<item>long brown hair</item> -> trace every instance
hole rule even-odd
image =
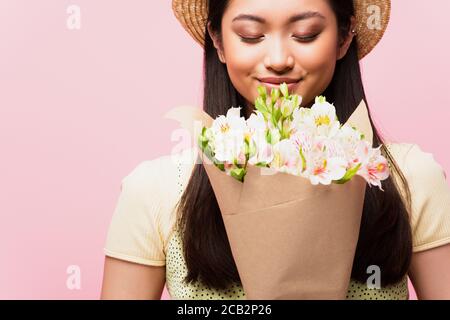
[[[369,109],[369,116],[374,134],[373,147],[383,144],[382,153],[389,161],[391,170],[397,174],[405,191],[405,198],[402,197],[392,175],[382,183],[384,192],[375,187],[367,187],[359,236],[352,272],[352,279],[365,283],[368,277],[367,266],[374,265],[380,266],[382,286],[396,283],[403,279],[409,268],[412,254],[412,237],[409,216],[411,203],[409,187],[404,176],[386,147],[380,134],[375,127]],[[217,201],[207,175],[202,164],[196,164],[193,170],[187,186],[178,204],[178,228],[181,234],[184,256],[188,271],[185,282],[190,283],[198,281],[211,288],[226,289],[232,284],[240,283],[239,275],[234,261]],[[230,106],[243,106],[241,113],[245,116],[246,101],[232,85],[225,65],[221,63],[208,32],[205,32],[204,61],[204,96],[203,109],[213,118],[226,113]],[[331,82],[323,94],[337,106],[337,115],[341,122],[346,122],[362,98],[367,103],[362,82],[356,42],[353,41],[345,57],[337,61],[335,72]],[[336,15],[340,41],[349,33],[350,19],[354,14],[353,0],[329,0],[330,5]],[[228,0],[209,1],[208,20],[211,24],[212,31],[221,36],[221,20],[229,2]]]

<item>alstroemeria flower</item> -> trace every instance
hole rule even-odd
[[[203,149],[209,148],[207,153],[214,157],[217,166],[238,180],[243,181],[248,165],[267,166],[278,171],[300,176],[310,180],[312,184],[346,183],[356,174],[360,175],[371,185],[377,185],[382,191],[381,182],[389,176],[388,161],[381,155],[380,147],[375,149],[357,129],[348,124],[341,126],[337,116],[335,107],[322,96],[316,98],[311,108],[300,108],[302,98],[296,95],[289,95],[287,85],[283,84],[268,95],[265,87],[258,87],[259,96],[255,101],[255,112],[251,114],[248,120],[240,116],[240,108],[230,108],[225,116],[217,117],[210,128],[203,128],[200,140]]]
[[[247,121],[247,130],[248,134],[246,138],[250,146],[250,151],[248,163],[251,165],[255,165],[259,163],[267,164],[271,162],[273,158],[272,146],[268,143],[266,138],[268,127],[266,122],[262,113],[256,110],[255,113],[252,113]]]
[[[381,181],[386,179],[389,177],[390,173],[388,162],[386,158],[385,159],[381,154],[380,146],[369,151],[370,154],[367,162],[363,164],[359,171],[358,169],[357,174],[365,178],[366,181],[371,185],[378,186],[381,191],[384,191],[381,185]]]
[[[256,146],[255,151],[250,157],[248,161],[248,164],[252,165],[263,164],[268,164],[272,162],[274,157],[273,149],[272,145],[268,144],[264,139],[261,139],[259,144],[255,144]]]
[[[345,123],[340,129],[336,136],[336,140],[342,148],[347,159],[349,167],[353,167],[359,163],[364,162],[368,157],[368,150],[370,146],[366,145],[367,141],[361,139],[361,133],[360,133],[349,125]]]
[[[268,123],[268,127],[270,138],[270,143],[271,145],[275,145],[276,143],[280,142],[281,138],[281,134],[278,128],[274,126],[272,122],[270,120]]]
[[[347,170],[346,168],[347,164],[346,160],[340,157],[335,157],[327,158],[319,153],[314,153],[312,163],[310,163],[309,172],[309,179],[313,185],[321,184],[328,185],[334,180],[338,180],[342,178],[345,174]]]
[[[214,147],[215,157],[218,161],[231,163],[236,162],[240,163],[245,162],[245,154],[244,141],[247,128],[245,118],[240,117],[240,108],[230,108],[228,111],[226,116],[220,116],[214,120],[211,129],[212,133],[214,136]]]
[[[315,125],[317,129],[317,133],[324,136],[328,137],[332,137],[337,134],[340,127],[340,124],[336,115],[336,111],[334,106],[326,101],[324,97],[316,97],[315,102],[311,108],[310,116],[306,118],[306,121],[314,123],[309,125]]]
[[[313,131],[309,130],[305,130],[301,131],[298,131],[291,135],[290,139],[294,144],[296,148],[297,155],[299,155],[300,159],[299,164],[300,168],[299,169],[300,173],[306,172],[305,171],[309,162],[311,162],[309,158],[313,149],[315,144],[314,139]]]
[[[301,107],[294,110],[293,115],[293,119],[291,122],[291,134],[293,134],[299,131],[315,131],[316,127],[312,117],[312,112],[310,108],[305,108]]]
[[[296,174],[298,171],[298,164],[299,160],[298,156],[297,149],[293,141],[288,139],[284,139],[279,142],[273,146],[273,152],[274,154],[272,164],[271,162],[270,167],[279,171],[287,173]]]
[[[255,112],[251,114],[249,118],[247,120],[247,131],[250,135],[249,140],[256,136],[257,136],[261,134],[265,134],[266,131],[268,127],[262,113],[258,111],[255,111]]]

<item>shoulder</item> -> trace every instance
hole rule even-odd
[[[442,178],[446,179],[446,174],[443,168],[436,160],[433,153],[429,152],[417,144],[411,143],[387,143],[386,146],[398,164],[400,168],[405,175],[412,183],[412,187],[416,188],[419,187],[426,187],[426,183],[430,183],[442,181]]]
[[[192,170],[194,163],[188,161],[193,149],[157,157],[151,160],[142,161],[137,165],[122,179],[121,190],[109,228],[104,250],[106,255],[130,261],[151,265],[164,265],[167,246],[175,221],[176,204],[182,193]]]
[[[416,252],[429,249],[450,242],[450,188],[446,178],[446,174],[444,169],[435,158],[433,154],[417,144],[392,144],[389,149],[396,160],[408,184],[409,189],[411,193],[411,224],[413,235],[413,251]]]
[[[385,145],[391,154],[399,165],[404,164],[407,155],[411,149],[414,145],[413,143],[386,143]]]
[[[141,207],[159,227],[164,240],[168,239],[173,228],[175,217],[176,207],[179,200],[187,185],[195,163],[197,154],[195,148],[190,148],[159,156],[150,160],[145,160],[141,162],[126,176],[122,179],[122,188],[128,196],[133,198],[137,205]]]
[[[190,148],[171,154],[159,156],[150,160],[144,160],[134,167],[122,180],[122,184],[133,190],[136,194],[144,199],[148,197],[154,198],[154,195],[157,194],[162,197],[165,197],[176,194],[175,191],[182,191],[175,186],[182,184],[193,168],[196,154],[194,148]]]
[[[425,182],[432,182],[435,180],[441,180],[443,176],[446,179],[446,173],[441,165],[436,160],[433,154],[422,148],[420,145],[412,143],[386,143],[386,146],[404,174],[416,182],[418,181]]]
[[[436,160],[433,153],[429,152],[422,148],[417,144],[413,144],[407,155],[407,165],[409,170],[414,170],[416,177],[430,181],[437,179],[441,181],[442,177],[446,178],[446,174],[443,168]]]

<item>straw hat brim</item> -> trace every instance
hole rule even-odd
[[[356,39],[358,47],[358,56],[360,60],[367,55],[378,43],[381,39],[387,27],[389,21],[391,9],[391,0],[353,0],[355,8],[356,28]],[[204,48],[206,24],[208,12],[208,0],[172,0],[172,8],[176,17],[187,32]]]

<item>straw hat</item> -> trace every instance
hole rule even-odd
[[[356,40],[358,45],[359,59],[361,59],[365,56],[375,47],[382,37],[387,27],[390,15],[391,5],[391,0],[353,0],[355,8],[356,26],[354,33],[356,33]],[[176,17],[188,33],[204,48],[204,35],[208,12],[207,8],[208,0],[172,0],[172,8]]]

